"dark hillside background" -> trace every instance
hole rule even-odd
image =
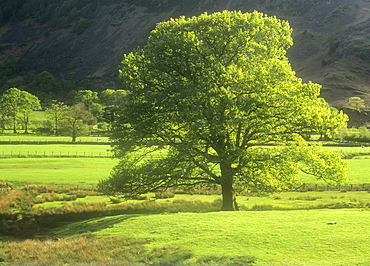
[[[145,43],[147,36],[157,23],[173,17],[198,15],[204,12],[210,13],[226,9],[250,12],[257,10],[289,21],[293,29],[294,45],[288,52],[293,68],[304,81],[310,80],[323,85],[322,96],[335,106],[344,105],[347,98],[358,95],[370,104],[370,0],[122,0],[118,1],[82,0],[0,0],[0,93],[12,86],[34,93],[45,101],[54,97],[58,97],[65,100],[74,91],[81,88],[99,91],[108,88],[119,88],[124,85],[117,79],[118,67],[124,54]]]

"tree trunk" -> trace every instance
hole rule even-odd
[[[25,129],[24,134],[28,134],[29,132],[28,131],[29,117],[25,117],[24,120],[24,125]]]
[[[16,125],[17,126],[16,120],[16,116],[14,116],[13,119],[13,133],[17,133]]]
[[[223,204],[221,210],[222,211],[232,211],[239,210],[239,207],[236,201],[236,198],[234,189],[232,185],[232,182],[226,182],[221,185],[222,187],[222,196]]]

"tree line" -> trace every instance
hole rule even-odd
[[[106,131],[113,121],[119,105],[125,100],[126,94],[126,90],[117,90],[107,89],[99,93],[89,90],[80,90],[76,92],[74,99],[73,104],[69,105],[57,100],[52,100],[50,105],[44,108],[47,119],[42,123],[44,124],[33,130],[41,134],[70,136],[74,142],[78,136],[87,135],[93,126],[98,126],[102,131]],[[14,88],[10,88],[4,92],[0,99],[0,130],[10,129],[15,133],[22,129],[24,133],[29,133],[29,129],[32,122],[33,111],[42,110],[39,98],[31,93]]]

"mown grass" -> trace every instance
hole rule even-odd
[[[102,158],[6,158],[0,160],[0,181],[19,182],[23,182],[41,184],[79,184],[84,183],[91,184],[95,184],[100,180],[109,176],[113,166],[118,163],[118,159]],[[346,160],[350,163],[350,170],[348,173],[348,184],[359,184],[370,183],[370,158],[366,157],[359,157],[355,159]],[[61,146],[59,152],[63,149],[66,154],[69,150],[71,155],[75,152],[88,155],[98,153],[100,145],[98,145],[95,150],[93,144],[89,152],[84,146],[85,152],[77,147],[71,149]],[[300,177],[303,182],[310,184],[325,184],[325,182],[316,179],[312,176],[301,174]],[[105,147],[101,147],[102,153],[104,153]],[[55,147],[49,150],[50,153]],[[54,150],[57,155],[58,151]]]
[[[370,211],[364,210],[345,210],[336,210],[285,211],[188,213],[149,215],[121,215],[117,216],[91,219],[86,221],[71,223],[53,232],[59,237],[82,236],[81,229],[97,237],[119,237],[134,238],[148,241],[145,247],[151,249],[162,247],[177,247],[182,250],[188,250],[193,255],[184,262],[197,265],[203,262],[211,262],[228,261],[238,258],[245,263],[252,260],[258,265],[368,265],[370,261],[368,255],[369,245],[370,225],[368,221],[370,217]],[[246,265],[242,263],[235,265]]]
[[[0,159],[0,181],[6,182],[39,184],[78,185],[96,185],[98,181],[109,176],[113,166],[117,164],[117,159],[103,158],[11,158],[9,159]]]

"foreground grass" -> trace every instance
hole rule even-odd
[[[231,265],[232,261],[238,260],[240,266],[252,261],[257,265],[369,265],[370,235],[370,210],[352,210],[344,209],[335,210],[285,211],[241,212],[185,213],[152,215],[120,215],[111,217],[97,218],[68,224],[54,231],[55,236],[60,238],[93,236],[99,238],[135,239],[140,242],[145,242],[143,250],[168,249],[177,249],[188,255],[182,257],[183,261],[177,264],[194,265]],[[23,249],[23,258],[27,257],[30,261],[34,260],[37,249]],[[48,251],[46,246],[43,252],[52,254],[57,248],[51,244]],[[65,263],[73,263],[64,258]]]

